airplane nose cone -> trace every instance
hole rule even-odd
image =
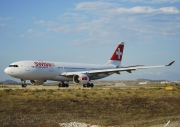
[[[7,74],[10,75],[10,71],[9,68],[7,68],[3,71]]]

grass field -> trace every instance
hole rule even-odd
[[[130,126],[146,127],[158,124],[165,123],[169,120],[174,121],[180,121],[180,86],[173,86],[173,90],[165,90],[164,88],[160,88],[146,89],[142,88],[136,89],[122,89],[118,88],[104,89],[95,88],[91,89],[56,89],[58,90],[50,89],[40,89],[42,90],[37,89],[33,90],[29,89],[14,89],[16,90],[8,89],[0,90],[0,125],[6,127],[21,126],[32,127],[59,127],[58,123],[69,122],[73,122],[75,121],[104,126],[117,126],[132,127]]]

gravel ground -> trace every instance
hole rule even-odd
[[[180,127],[180,122],[170,122],[166,127]],[[149,127],[165,127],[166,124],[167,123],[163,124],[151,126]]]
[[[76,122],[71,122],[69,123],[59,123],[60,127],[102,127],[97,125],[92,125],[84,123]],[[166,127],[180,127],[180,122],[170,122]],[[166,124],[167,123],[163,124],[151,126],[149,127],[165,127]]]
[[[71,122],[69,123],[59,123],[60,127],[101,127],[97,125],[92,125],[84,123],[76,122]]]

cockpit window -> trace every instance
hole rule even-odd
[[[11,65],[8,67],[18,67],[18,65]]]

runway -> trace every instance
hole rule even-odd
[[[58,85],[27,85],[27,87],[23,87],[19,84],[20,85],[9,85],[3,84],[5,85],[0,85],[0,90],[9,89],[111,89],[115,88],[126,89],[137,89],[141,88],[145,89],[156,88],[165,88],[162,86],[153,86],[149,85],[143,86],[129,85],[118,83],[119,84],[111,85],[99,84],[94,86],[93,88],[84,88],[82,85],[70,84],[68,88],[66,87],[58,87]]]

